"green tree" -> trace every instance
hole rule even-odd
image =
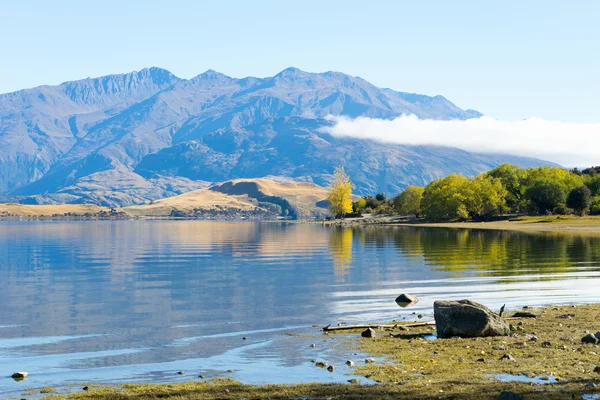
[[[515,165],[509,164],[502,164],[487,173],[488,176],[499,179],[506,191],[506,202],[508,207],[513,211],[517,212],[524,211],[526,204],[525,194],[526,188],[524,184],[528,177],[529,170],[521,168]]]
[[[575,210],[579,215],[583,215],[590,206],[592,197],[590,189],[586,186],[581,185],[575,188],[570,191],[567,197],[566,204],[569,207]]]
[[[590,210],[590,215],[600,215],[600,196],[596,196],[591,199]]]
[[[357,214],[362,212],[366,207],[366,201],[364,198],[360,198],[360,199],[353,203],[353,212]]]
[[[405,190],[393,199],[393,207],[394,211],[398,214],[405,215],[409,215],[414,214],[418,218],[421,213],[421,201],[423,196],[424,188],[417,186],[408,186]]]
[[[527,189],[526,193],[526,197],[534,208],[541,214],[545,214],[560,205],[565,203],[566,197],[566,192],[563,186],[559,183],[555,181],[539,181]]]
[[[495,215],[500,214],[506,211],[506,201],[507,191],[502,184],[500,179],[494,178],[488,175],[482,174],[470,180],[463,188],[463,202],[470,217],[477,220],[488,218]]]
[[[352,192],[353,186],[348,175],[345,172],[344,168],[340,166],[335,169],[334,174],[334,179],[329,188],[328,198],[330,211],[337,217],[342,217],[347,214],[352,212]]]
[[[458,174],[452,174],[448,176],[434,181],[425,187],[421,203],[422,213],[429,219],[436,221],[456,219],[464,219],[468,218],[468,213],[464,201],[464,188],[469,182],[468,178]]]
[[[600,175],[595,175],[593,176],[587,176],[584,180],[585,185],[589,188],[593,196],[596,196],[600,195]]]

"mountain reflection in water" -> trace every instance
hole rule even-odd
[[[313,351],[309,346],[315,338],[290,336],[285,333],[318,333],[311,325],[413,317],[413,312],[429,315],[434,299],[470,298],[495,308],[506,302],[509,307],[542,304],[600,300],[600,236],[538,234],[450,229],[391,227],[330,227],[317,224],[187,221],[123,221],[119,222],[0,223],[0,367],[6,377],[16,370],[29,371],[29,380],[17,383],[8,378],[0,380],[0,394],[17,393],[28,387],[94,381],[169,381],[190,379],[201,373],[210,376],[229,376],[250,383],[317,381],[329,382],[346,381],[351,370],[342,366],[352,354],[320,343]],[[421,299],[416,306],[401,310],[393,300],[402,292],[417,294]],[[309,360],[319,358],[341,365],[333,375],[314,367]],[[181,377],[174,372],[187,369],[190,375]]]

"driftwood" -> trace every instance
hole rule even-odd
[[[349,325],[331,326],[329,325],[321,328],[325,332],[345,330],[352,330],[374,328],[372,329],[389,328],[401,328],[399,329],[405,328],[416,327],[431,326],[435,325],[435,322],[415,322],[417,323],[395,324],[367,324]]]

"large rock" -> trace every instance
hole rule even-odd
[[[467,337],[508,336],[510,331],[509,325],[506,321],[483,305],[469,300],[462,300],[458,301],[436,301],[434,304],[434,316],[436,324],[438,338]]]

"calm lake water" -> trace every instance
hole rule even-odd
[[[433,300],[468,298],[485,303],[492,308],[561,303],[600,301],[600,237],[569,235],[530,235],[521,233],[391,227],[338,228],[318,225],[241,222],[173,221],[123,222],[0,223],[0,397],[19,395],[24,389],[96,382],[150,381],[161,382],[196,379],[200,373],[208,377],[230,376],[247,383],[316,381],[345,382],[353,371],[343,365],[346,359],[361,361],[365,357],[328,344],[329,339],[311,326],[391,319],[415,319],[414,312],[430,319]],[[422,299],[416,306],[402,309],[393,300],[402,292],[416,294]],[[336,364],[335,374],[312,366],[311,358]],[[29,371],[29,379],[18,383],[9,378],[13,371]],[[187,375],[176,375],[182,369]]]

